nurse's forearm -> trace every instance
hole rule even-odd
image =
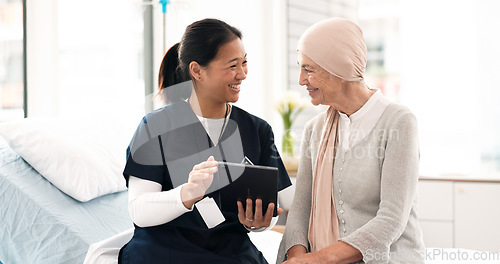
[[[186,209],[192,210],[193,207],[195,203],[203,198],[203,196],[193,199],[191,199],[190,195],[183,186],[180,191],[180,195],[182,203]]]
[[[167,223],[187,212],[191,211],[184,206],[180,197],[180,192],[182,185],[174,189],[167,191],[161,191],[161,185],[155,182],[141,179],[136,177],[130,176],[129,181],[129,212],[132,220],[137,226],[144,227],[156,226]]]

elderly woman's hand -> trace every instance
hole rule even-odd
[[[316,252],[303,254],[301,253],[306,249],[302,246],[296,245],[289,250],[289,259],[282,264],[294,264],[317,263],[350,263],[359,261],[363,259],[363,257],[359,250],[348,244],[342,241],[337,241],[337,242]],[[298,249],[300,255],[297,255],[294,251],[292,254],[291,250],[295,248]]]
[[[312,253],[308,253],[300,255],[296,257],[293,257],[282,263],[285,264],[298,264],[319,263],[330,263],[332,262],[328,262],[322,251],[318,251],[320,252]]]
[[[271,203],[269,204],[265,215],[262,214],[262,199],[256,199],[255,204],[256,202],[255,209],[255,213],[253,213],[253,205],[251,199],[246,199],[246,210],[243,209],[243,204],[239,201],[237,202],[238,208],[238,217],[240,222],[244,225],[249,228],[254,228],[256,229],[270,226],[271,221],[273,217],[273,213],[275,204]],[[278,208],[278,215],[282,213],[284,209]]]

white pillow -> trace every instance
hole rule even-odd
[[[118,131],[118,127],[108,124],[75,120],[67,120],[52,118],[27,118],[22,120],[0,123],[0,134],[8,143],[10,147],[44,177],[63,192],[77,200],[84,202],[106,194],[122,191],[126,189],[125,182],[122,173],[125,162],[125,153],[128,142],[121,139],[123,134],[127,134],[131,137],[134,131]]]

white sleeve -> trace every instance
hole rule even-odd
[[[183,185],[177,187],[168,191],[161,191],[162,187],[159,183],[130,176],[128,183],[129,188],[128,192],[129,198],[128,203],[129,213],[131,218],[136,225],[142,227],[147,227],[159,225],[167,223],[187,212],[193,211],[191,209],[187,209],[182,202],[180,193]]]

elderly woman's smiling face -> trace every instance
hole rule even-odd
[[[322,68],[302,52],[298,51],[298,62],[300,69],[299,84],[304,87],[305,85],[311,99],[311,104],[316,105],[322,104],[325,105],[331,105],[334,101],[341,89],[341,79],[331,74]]]

